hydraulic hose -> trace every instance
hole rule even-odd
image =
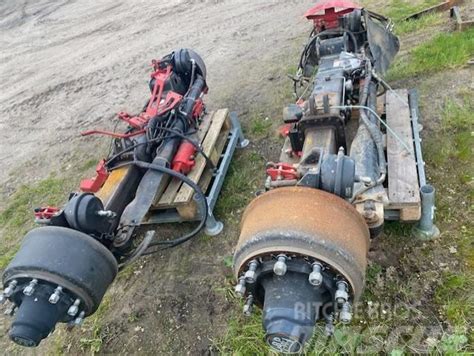
[[[192,85],[187,94],[183,99],[183,103],[181,104],[180,111],[189,121],[192,117],[192,115],[196,100],[198,99],[205,88],[206,84],[204,78],[199,74]]]
[[[198,234],[205,225],[209,210],[206,197],[200,187],[188,177],[169,168],[155,164],[136,160],[133,161],[125,162],[114,167],[113,170],[130,165],[134,165],[140,168],[149,169],[157,171],[171,176],[180,180],[191,187],[200,197],[198,200],[201,205],[201,211],[203,212],[200,222],[196,228],[191,231],[191,232],[173,240],[151,242],[148,246],[148,248],[159,245],[170,247],[174,247],[187,241]],[[146,251],[140,255],[146,255],[150,253]]]
[[[370,120],[365,110],[361,109],[360,112],[360,118],[362,122],[368,130],[375,144],[378,155],[378,163],[380,176],[377,180],[359,190],[355,193],[351,202],[355,201],[356,198],[370,189],[384,182],[386,178],[386,163],[383,144],[383,138],[379,127],[374,122]],[[367,106],[373,109],[375,104],[377,87],[372,81],[371,66],[370,62],[367,62],[367,75],[364,79],[364,85],[361,92],[360,101],[360,106]]]

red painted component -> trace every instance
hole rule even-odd
[[[203,99],[199,99],[197,100],[196,101],[193,110],[192,116],[195,120],[199,118],[202,114],[204,110],[204,104],[202,100]]]
[[[172,91],[168,92],[164,100],[155,108],[154,106],[150,108],[147,108],[147,111],[144,113],[150,117],[152,117],[158,115],[160,115],[174,108],[181,102],[182,97],[183,96],[179,94]]]
[[[60,211],[60,209],[56,207],[47,206],[45,207],[35,208],[34,211],[35,221],[40,221],[49,220]]]
[[[188,141],[183,141],[180,146],[173,159],[172,164],[172,169],[177,172],[184,174],[188,174],[191,171],[195,164],[195,158],[196,148],[193,144]]]
[[[351,12],[355,9],[360,9],[361,6],[351,1],[345,0],[326,0],[320,2],[315,6],[311,8],[306,12],[304,16],[309,20],[313,20],[315,28],[318,32],[328,29],[333,29],[338,27],[339,23],[338,19],[343,15]]]
[[[154,60],[152,63],[155,70],[151,76],[155,81],[155,82],[149,102],[145,111],[136,116],[132,116],[125,112],[118,113],[118,118],[125,122],[131,127],[136,130],[125,134],[110,132],[102,130],[92,130],[81,133],[82,136],[86,136],[94,134],[98,134],[111,136],[115,138],[129,138],[145,133],[144,129],[151,118],[157,115],[161,115],[177,106],[182,101],[182,95],[171,91],[167,92],[165,98],[163,98],[165,85],[171,76],[172,72],[172,66],[168,66],[164,69],[160,69],[159,62]]]
[[[146,125],[149,119],[141,115],[139,116],[131,117],[128,113],[124,112],[119,112],[118,115],[119,119],[123,120],[124,121],[134,128],[141,129]]]
[[[167,111],[172,109],[181,101],[182,97],[181,95],[171,91],[167,93],[166,97],[164,99],[162,98],[164,89],[166,82],[171,76],[172,68],[173,67],[169,66],[165,69],[159,69],[159,62],[154,61],[153,64],[154,64],[155,72],[150,75],[155,81],[155,82],[150,100],[144,114],[149,118],[159,115]]]
[[[279,180],[291,180],[296,179],[298,178],[298,174],[296,168],[291,164],[281,162],[279,163],[270,163],[266,171],[267,175],[271,177],[272,181]]]
[[[80,188],[83,192],[87,192],[94,193],[98,192],[108,178],[109,174],[106,167],[106,163],[103,158],[98,164],[96,168],[96,177],[90,179],[86,179],[82,180],[80,184]]]
[[[289,132],[291,128],[291,124],[284,124],[286,125],[282,125],[279,129],[279,132],[282,137],[285,137],[289,135]]]

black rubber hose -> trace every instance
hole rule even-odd
[[[188,92],[184,98],[180,108],[180,113],[184,114],[185,117],[189,120],[191,119],[196,100],[200,97],[206,85],[204,78],[201,76],[199,74]]]
[[[202,214],[200,222],[196,228],[191,231],[191,232],[173,240],[163,241],[157,241],[149,244],[148,248],[155,246],[161,246],[174,247],[189,240],[200,232],[205,225],[209,210],[206,197],[200,187],[188,177],[169,168],[162,166],[146,162],[134,160],[115,166],[112,170],[131,165],[134,165],[141,168],[155,170],[171,176],[180,180],[184,183],[192,188],[200,197],[199,201],[202,206]],[[141,255],[146,255],[149,253],[146,252]]]
[[[172,136],[164,137],[160,137],[148,140],[147,142],[143,142],[135,144],[122,150],[107,160],[106,165],[108,165],[116,159],[125,153],[129,152],[133,150],[137,147],[150,143],[159,141],[163,139],[168,139],[176,137],[179,137],[191,143],[195,147],[197,152],[203,156],[207,163],[212,169],[216,168],[214,164],[211,159],[207,156],[198,143],[194,141],[194,140],[178,131],[168,128],[161,128],[159,129],[165,131],[175,134]]]

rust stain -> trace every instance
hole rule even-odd
[[[368,251],[370,241],[368,228],[364,220],[352,205],[335,195],[316,189],[304,187],[287,187],[273,190],[261,195],[251,202],[244,213],[241,224],[241,232],[236,251],[238,251],[250,242],[255,242],[255,246],[248,254],[249,258],[263,253],[268,254],[274,253],[271,246],[260,238],[267,232],[284,233],[285,237],[283,242],[278,242],[278,249],[286,249],[290,251],[323,258],[324,261],[344,271],[339,271],[356,284],[362,284],[355,275],[364,275],[367,262],[366,256]],[[236,261],[239,265],[235,267],[237,273],[247,261],[245,257]],[[310,237],[315,243],[312,247],[310,242],[304,241],[297,237],[302,235]],[[336,251],[323,248],[329,243],[336,247]],[[363,286],[352,286],[360,290]],[[322,246],[319,250],[313,246]],[[346,256],[342,261],[341,256]]]

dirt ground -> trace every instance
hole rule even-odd
[[[181,247],[145,258],[120,274],[108,292],[100,310],[79,330],[68,332],[62,325],[34,353],[43,354],[107,352],[116,354],[143,353],[212,354],[212,343],[226,333],[229,321],[239,307],[228,295],[232,280],[229,262],[237,236],[241,209],[264,180],[259,175],[266,161],[278,157],[281,143],[265,130],[278,125],[267,125],[266,115],[277,120],[291,87],[285,73],[295,63],[310,27],[303,15],[315,0],[170,0],[166,1],[8,0],[0,3],[0,210],[21,184],[29,184],[47,178],[51,172],[68,177],[67,172],[105,154],[109,140],[98,137],[81,138],[79,132],[94,128],[114,129],[114,113],[124,110],[134,113],[141,108],[149,94],[147,85],[151,59],[160,57],[179,47],[191,47],[201,54],[207,65],[210,91],[205,100],[210,109],[225,107],[238,111],[246,129],[255,138],[246,151],[237,153],[228,180],[240,180],[239,170],[244,169],[255,180],[238,191],[230,191],[238,202],[231,209],[221,202],[218,212],[226,225],[223,234],[215,238],[201,237]],[[381,269],[368,287],[377,291],[381,301],[386,302],[405,298],[404,291],[410,289],[408,304],[420,314],[409,324],[442,323],[432,297],[442,272],[437,265],[454,272],[458,271],[459,264],[450,251],[448,239],[420,245],[413,241],[397,238],[398,230],[392,226],[384,237],[371,247],[369,270]],[[394,87],[420,87],[422,117],[428,121],[423,134],[426,139],[441,120],[441,110],[446,98],[454,97],[461,87],[472,89],[472,68],[463,68],[393,83]],[[25,352],[9,342],[6,336],[10,320],[0,314],[0,354]],[[401,56],[406,56],[408,48],[433,37],[436,32],[431,30],[403,36]],[[428,167],[428,177],[454,173],[432,165]],[[446,176],[439,187],[442,192],[459,189]],[[443,196],[443,204],[454,207],[460,193]],[[443,224],[444,236],[448,236],[459,225],[448,221]],[[375,11],[387,2],[378,0],[371,2]],[[469,214],[461,213],[459,220],[469,222]],[[424,301],[426,307],[418,307],[417,301]],[[394,287],[378,287],[381,282]],[[159,230],[165,235],[171,231]]]
[[[302,15],[313,1],[268,1],[184,0],[127,2],[123,1],[64,1],[41,0],[37,1],[5,1],[0,4],[1,55],[0,60],[0,184],[4,187],[3,192],[10,192],[21,182],[41,177],[70,163],[75,152],[87,152],[101,141],[95,138],[84,139],[78,136],[81,131],[95,127],[112,128],[114,113],[123,110],[134,111],[141,108],[147,96],[147,81],[151,59],[160,57],[179,47],[191,47],[203,56],[207,65],[210,91],[206,101],[210,107],[230,106],[234,110],[245,110],[238,101],[250,102],[264,91],[265,64],[268,60],[280,57],[308,27]],[[11,171],[23,173],[11,176]]]
[[[124,110],[133,112],[141,108],[148,95],[147,83],[151,59],[160,57],[179,47],[191,47],[201,54],[207,64],[210,92],[205,101],[210,108],[229,107],[242,113],[263,100],[271,87],[280,84],[273,78],[280,62],[282,68],[288,68],[288,54],[293,50],[296,57],[310,27],[302,15],[314,1],[189,0],[149,1],[80,1],[39,0],[35,1],[5,1],[0,3],[0,166],[1,208],[19,185],[45,179],[52,171],[57,173],[97,156],[97,152],[103,152],[108,141],[100,138],[80,138],[79,132],[93,128],[113,129],[114,113]],[[206,240],[145,260],[142,266],[116,283],[109,294],[110,311],[105,314],[105,329],[101,329],[102,350],[110,352],[157,351],[204,352],[209,349],[210,340],[224,332],[229,305],[220,291],[230,270],[225,268],[223,258],[231,254],[236,235],[235,222],[230,222],[223,237],[216,240]],[[63,350],[81,351],[80,345],[92,346],[98,341],[90,337],[95,326],[86,324],[83,331],[68,335]],[[60,327],[38,352],[55,348],[64,338],[65,331]],[[5,335],[8,322],[2,315],[0,319],[0,335]],[[1,336],[1,344],[6,342],[6,336]]]

